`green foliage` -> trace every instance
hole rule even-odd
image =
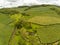
[[[19,14],[20,12],[18,10],[10,9],[0,9],[0,13],[4,14],[9,15]]]
[[[20,21],[22,17],[22,15],[20,14],[14,14],[16,15],[11,15],[10,17],[13,22],[13,24],[14,24]]]
[[[59,15],[60,15],[60,9],[56,8],[49,8],[54,11]]]
[[[60,39],[60,24],[56,24],[58,23],[52,25],[52,23],[50,26],[49,22],[47,26],[47,24],[45,25],[40,24],[33,22],[28,22],[28,20],[35,17],[36,16],[46,16],[50,17],[48,16],[58,18],[60,19],[60,14],[56,14],[60,12],[60,7],[55,6],[51,5],[50,6],[48,5],[40,5],[42,6],[37,6],[25,7],[21,8],[23,7],[13,8],[9,9],[11,8],[5,9],[0,9],[0,27],[1,25],[0,30],[0,36],[1,34],[0,41],[1,39],[0,44],[1,45],[8,45],[8,43],[9,37],[10,37],[14,27],[16,28],[17,28],[15,33],[10,43],[12,44],[10,45],[50,45],[48,44],[52,45],[53,41],[54,43],[55,41]],[[11,21],[13,22],[8,25],[6,24],[10,22]],[[11,26],[10,25],[12,25],[13,25],[13,27]],[[46,21],[45,19],[44,21]],[[27,16],[28,15],[30,16]]]

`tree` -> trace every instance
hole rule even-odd
[[[9,24],[11,25],[15,28],[14,29],[11,35],[9,40],[8,45],[10,45],[10,42],[14,35],[17,29],[23,28],[22,27],[22,20],[23,16],[20,14],[16,14],[14,15],[10,15],[10,17],[12,21],[13,22]]]
[[[12,21],[12,22],[9,23],[10,25],[14,27],[14,29],[11,35],[9,40],[8,45],[10,45],[10,42],[18,29],[21,29],[22,27],[27,28],[31,28],[29,24],[29,23],[26,22],[25,17],[23,16],[27,16],[29,15],[19,14],[13,14],[15,15],[10,15],[10,17]],[[27,27],[26,25],[27,24]]]
[[[9,24],[12,25],[14,28],[9,40],[8,45],[12,45],[10,44],[11,41],[14,36],[16,34],[16,31],[21,30],[21,32],[19,32],[24,41],[27,42],[26,45],[28,44],[30,44],[30,45],[38,45],[41,44],[41,42],[40,39],[35,28],[35,26],[38,27],[38,26],[30,22],[29,22],[25,19],[25,16],[27,16],[27,15],[23,15],[23,14],[15,14],[15,15],[10,15],[10,17],[12,21],[12,23]],[[24,32],[24,30],[27,32]],[[24,28],[23,30],[22,28]],[[20,45],[20,43],[18,43]],[[38,43],[38,42],[40,42]],[[22,30],[21,29],[22,29]],[[25,33],[25,34],[24,34]],[[38,39],[37,39],[38,38]],[[22,44],[22,43],[21,44]]]

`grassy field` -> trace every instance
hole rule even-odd
[[[0,45],[8,45],[8,42],[14,28],[15,27],[10,26],[9,23],[10,21],[11,23],[11,20],[9,16],[10,15],[25,13],[22,15],[26,14],[24,15],[28,14],[30,16],[25,16],[25,19],[28,21],[26,22],[30,22],[29,25],[31,23],[31,26],[33,27],[29,28],[29,26],[27,23],[23,25],[25,26],[21,28],[23,29],[16,30],[16,32],[13,38],[10,43],[12,43],[9,45],[40,45],[40,43],[45,43],[41,45],[44,45],[46,43],[47,44],[48,43],[52,43],[58,40],[60,41],[60,7],[52,5],[42,5],[40,6],[34,6],[26,7],[28,6],[24,7],[10,8],[5,8],[7,9],[3,8],[5,9],[0,9]],[[36,39],[39,37],[40,38],[40,42],[39,39]],[[35,36],[38,34],[38,37]],[[30,40],[30,44],[29,42]],[[27,28],[24,28],[25,27]]]
[[[7,45],[8,41],[12,31],[12,26],[11,28],[8,24],[10,20],[9,17],[3,14],[0,14],[0,45]]]
[[[60,23],[60,18],[56,17],[48,16],[38,16],[34,17],[28,20],[30,22],[35,22],[36,23],[45,25],[52,24]]]

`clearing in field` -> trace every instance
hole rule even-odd
[[[45,24],[43,25],[49,24],[53,24],[60,23],[60,18],[56,17],[46,16],[36,16],[28,20],[30,22],[34,22],[40,24]]]

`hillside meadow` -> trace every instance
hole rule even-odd
[[[51,5],[36,5],[32,6],[21,6],[13,8],[6,8],[0,9],[0,45],[60,45],[60,7],[59,6]]]

